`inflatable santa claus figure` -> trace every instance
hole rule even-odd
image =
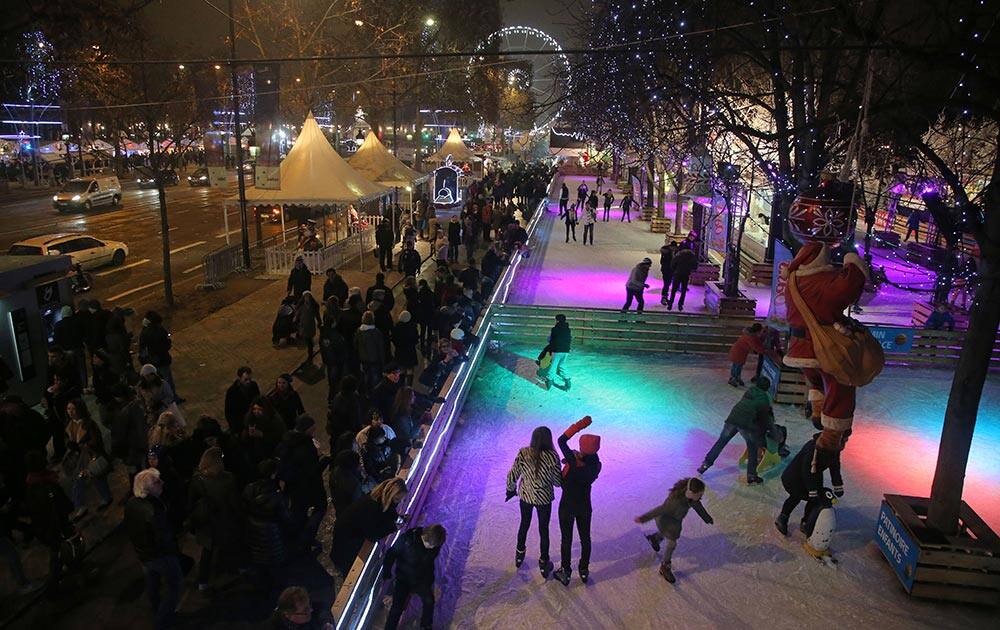
[[[846,253],[842,267],[835,267],[830,262],[830,252],[828,244],[812,241],[804,244],[788,266],[789,275],[794,274],[796,287],[805,306],[809,308],[818,323],[830,325],[842,320],[844,311],[861,296],[867,278],[867,266],[856,253]],[[841,433],[851,428],[855,406],[855,386],[841,384],[830,374],[822,370],[816,357],[808,328],[801,312],[793,299],[786,298],[787,315],[790,337],[789,349],[783,360],[786,365],[801,369],[808,383],[808,399],[811,403],[813,422],[819,430],[836,434],[827,436],[838,443]]]

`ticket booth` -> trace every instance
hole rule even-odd
[[[0,355],[12,375],[7,382],[8,393],[19,395],[30,406],[40,401],[46,378],[47,349],[52,335],[52,330],[62,305],[72,303],[67,274],[72,264],[68,256],[0,256]]]

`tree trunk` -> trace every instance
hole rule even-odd
[[[646,202],[645,206],[654,206],[655,202],[654,193],[655,169],[655,160],[651,157],[646,161],[648,162],[646,170],[648,179]]]
[[[682,229],[684,205],[681,197],[684,183],[684,176],[685,172],[683,162],[680,162],[675,179],[676,186],[675,197],[675,207],[673,233],[676,236],[681,234]]]

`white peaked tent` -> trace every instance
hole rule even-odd
[[[456,128],[452,128],[446,141],[438,151],[424,159],[425,162],[436,163],[445,163],[450,154],[454,163],[468,162],[473,163],[482,161],[480,157],[476,156],[463,142],[460,134]]]
[[[387,192],[385,188],[366,179],[339,156],[324,136],[310,111],[294,145],[280,165],[280,189],[273,190],[251,187],[246,190],[247,204],[282,204],[327,205],[341,203],[354,203],[374,198]]]
[[[389,152],[373,131],[369,131],[363,143],[354,154],[348,160],[349,165],[369,179],[383,185],[397,187],[405,187],[428,177],[410,168]]]

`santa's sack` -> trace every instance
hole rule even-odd
[[[821,370],[833,376],[839,384],[860,387],[866,385],[878,376],[884,367],[884,353],[881,345],[864,325],[854,320],[846,320],[832,324],[820,324],[799,294],[795,279],[797,274],[793,272],[789,277],[787,285],[788,291],[796,307],[803,317],[811,339],[815,355]]]

